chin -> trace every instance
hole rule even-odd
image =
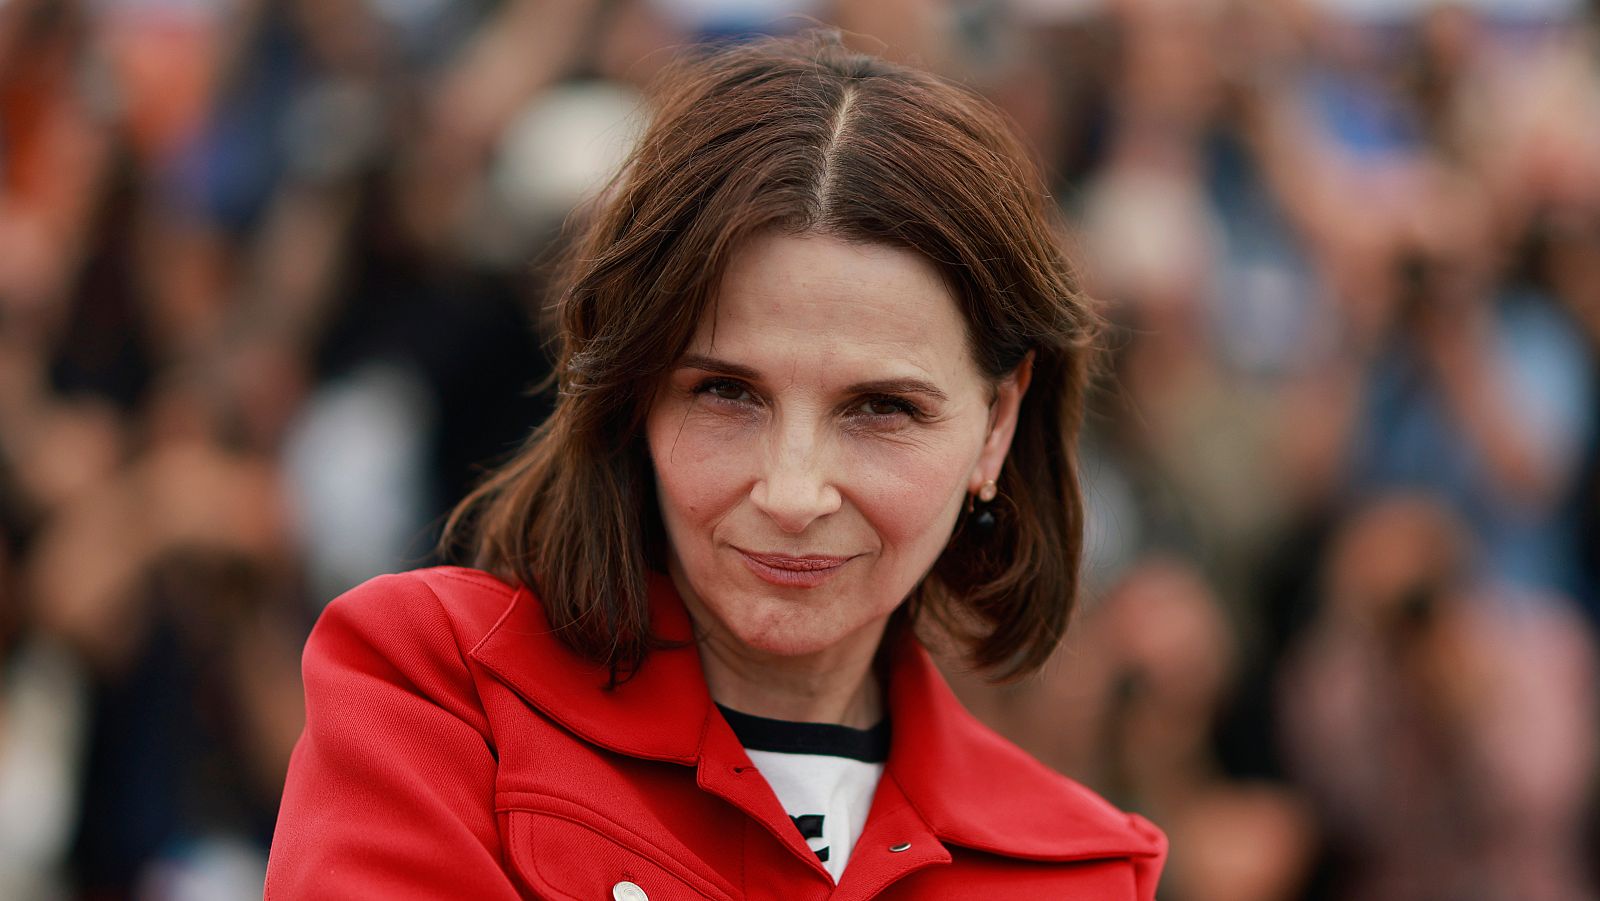
[[[846,643],[867,626],[869,622],[841,623],[824,611],[812,609],[798,609],[794,602],[777,598],[766,598],[756,604],[755,616],[745,616],[728,623],[733,637],[750,650],[771,656],[800,657],[815,655]]]
[[[745,647],[752,651],[775,657],[791,657],[796,658],[817,655],[840,643],[832,638],[788,632],[775,633],[741,634],[735,636]]]

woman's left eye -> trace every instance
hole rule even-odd
[[[876,396],[863,399],[854,409],[859,412],[872,417],[915,416],[918,412],[917,408],[912,404],[904,399],[887,396]]]

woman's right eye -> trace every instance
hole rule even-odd
[[[708,394],[720,400],[735,402],[742,402],[748,400],[750,393],[743,383],[727,378],[707,379],[694,388],[694,394]]]

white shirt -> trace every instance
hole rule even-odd
[[[887,720],[866,731],[832,724],[781,721],[749,715],[718,706],[798,830],[837,884],[843,874],[852,848],[861,835],[887,757],[889,738]]]

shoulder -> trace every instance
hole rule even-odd
[[[1167,840],[1160,830],[1141,816],[1125,812],[1080,783],[1049,768],[965,710],[920,648],[906,648],[900,652],[890,688],[896,734],[891,750],[891,769],[911,803],[944,841],[969,849],[1020,861],[1068,863],[1095,860],[1124,860],[1133,863],[1142,887],[1150,884],[1166,855]]]
[[[1023,858],[1071,860],[1087,856],[1161,856],[1167,842],[1161,831],[1142,816],[1124,811],[1087,786],[1052,769],[968,714],[962,728],[963,752],[959,759],[982,764],[964,768],[959,775],[944,767],[941,792],[929,793],[953,836],[967,846]]]
[[[486,576],[454,571],[422,570],[374,578],[342,594],[326,607],[307,641],[303,657],[306,725],[291,759],[270,858],[267,893],[283,897],[369,897],[409,885],[411,896],[515,897],[500,868],[501,852],[492,803],[499,749],[477,676],[468,664],[469,643],[484,621],[510,607],[516,592]]]
[[[975,722],[973,732],[985,735],[977,742],[990,745],[983,753],[989,763],[981,769],[986,776],[988,804],[980,806],[974,796],[959,824],[951,834],[963,846],[1018,861],[1065,864],[1054,870],[1062,888],[1091,897],[1124,897],[1125,881],[1131,877],[1133,899],[1152,900],[1168,853],[1168,839],[1161,829],[1140,814],[1124,811],[1090,788],[1042,764],[1019,747]]]
[[[457,566],[439,566],[377,576],[337,596],[325,609],[312,636],[315,641],[318,632],[353,629],[388,641],[449,642],[466,651],[490,632],[511,606],[519,589],[483,571]]]
[[[340,697],[349,700],[388,685],[421,694],[449,707],[475,707],[476,685],[467,660],[471,650],[513,606],[518,590],[484,572],[458,567],[433,567],[375,577],[341,594],[325,607],[306,643],[301,663],[309,706],[315,707],[319,700]],[[460,706],[445,699],[460,699]]]
[[[944,876],[930,876],[942,889],[945,879],[962,886],[983,885],[1002,893],[1027,890],[1050,897],[1124,898],[1133,901],[1152,901],[1167,854],[1167,839],[1160,829],[1142,816],[1122,810],[1086,786],[1051,769],[974,718],[956,715],[939,753],[912,755],[898,775],[914,807],[951,851],[954,864]]]

